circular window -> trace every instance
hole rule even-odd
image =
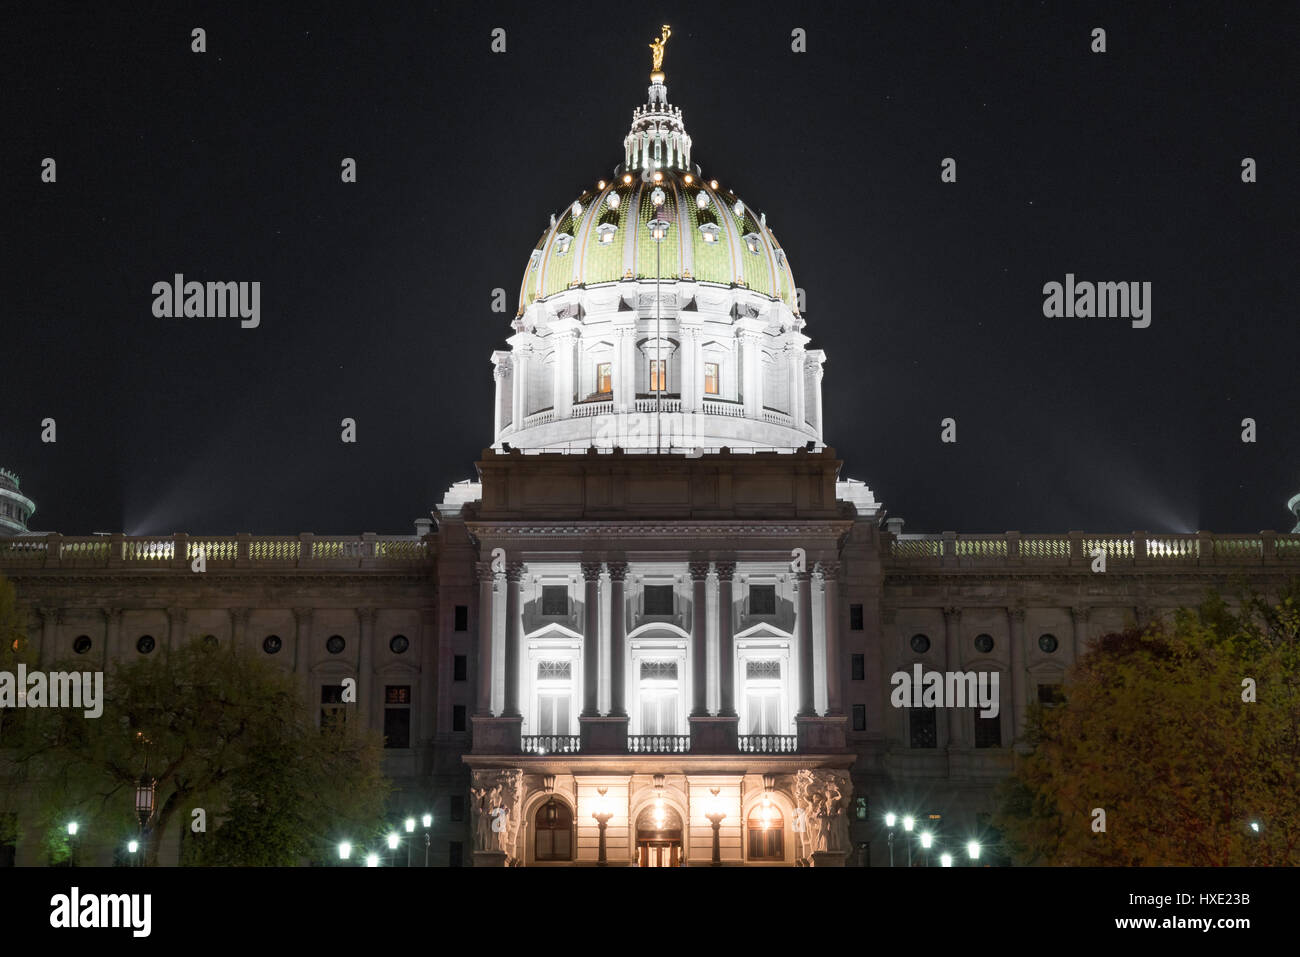
[[[409,649],[409,639],[404,635],[399,634],[392,637],[389,644],[390,650],[395,654],[403,654]]]
[[[92,641],[89,636],[84,634],[76,637],[73,643],[73,649],[76,654],[85,654],[92,648]]]
[[[1038,640],[1038,645],[1041,650],[1046,653],[1053,653],[1059,648],[1059,643],[1056,637],[1050,634],[1042,634]]]
[[[340,635],[335,634],[329,637],[326,642],[326,650],[332,654],[338,654],[342,652],[346,645],[345,639]]]
[[[986,654],[992,651],[994,644],[994,639],[989,634],[979,634],[974,640],[974,646],[978,652]]]
[[[205,646],[211,648],[215,648],[218,644],[218,640],[216,636],[212,634],[207,634],[203,636],[202,640]]]
[[[264,652],[272,655],[278,653],[282,647],[282,639],[277,635],[272,634],[266,637],[262,644]]]
[[[931,644],[929,638],[923,634],[915,634],[910,641],[910,645],[913,651],[919,654],[925,654],[929,649]]]
[[[154,637],[150,635],[143,635],[137,640],[136,647],[138,652],[142,654],[148,654],[152,652],[156,645]]]

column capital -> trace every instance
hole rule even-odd
[[[371,606],[364,606],[355,609],[357,615],[360,623],[364,626],[370,627],[373,626],[377,616],[377,610]]]
[[[946,622],[955,623],[959,623],[962,615],[962,608],[957,606],[950,606],[943,609],[944,618]]]
[[[627,562],[623,561],[615,561],[613,562],[607,562],[606,565],[611,581],[621,583],[625,581],[629,567]]]
[[[583,577],[586,582],[593,582],[598,581],[603,570],[603,563],[599,562],[581,562],[581,569]]]
[[[1086,624],[1090,618],[1091,608],[1087,606],[1071,606],[1070,611],[1073,621],[1077,624]]]
[[[842,564],[838,561],[831,561],[818,561],[816,564],[816,571],[821,575],[824,580],[837,581]]]
[[[302,606],[293,608],[293,614],[297,623],[300,625],[311,622],[314,608]]]
[[[250,609],[246,607],[228,608],[228,612],[233,623],[240,626],[247,625],[250,615]]]
[[[714,562],[714,568],[718,577],[719,582],[726,582],[730,583],[734,577],[736,567],[736,563],[732,561]]]
[[[806,586],[812,579],[812,572],[807,569],[802,571],[795,571],[790,573],[791,579],[795,582],[797,586],[802,587]]]
[[[492,561],[482,561],[474,563],[475,578],[478,583],[490,583],[495,581],[496,573],[492,570]]]
[[[105,621],[109,623],[120,622],[124,612],[123,607],[111,606],[101,608],[100,612]]]
[[[174,624],[179,623],[183,624],[187,620],[188,612],[186,608],[178,606],[172,606],[165,609],[170,622]]]
[[[689,573],[692,581],[702,581],[706,580],[710,570],[710,563],[707,561],[693,561],[689,563]]]
[[[63,608],[56,606],[40,606],[37,610],[43,623],[61,624],[63,620]]]
[[[508,582],[516,583],[520,581],[523,575],[526,565],[522,562],[507,562],[505,569],[505,577]]]
[[[1014,623],[1019,624],[1023,624],[1025,617],[1025,611],[1024,607],[1015,606],[1007,608],[1008,618]]]

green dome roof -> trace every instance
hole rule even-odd
[[[520,291],[518,311],[521,315],[531,304],[572,288],[637,279],[689,280],[745,288],[784,302],[798,314],[795,286],[787,257],[762,216],[714,179],[702,178],[699,167],[688,167],[690,142],[681,124],[681,113],[668,106],[662,85],[651,86],[651,102],[634,114],[633,130],[625,142],[625,156],[630,162],[618,168],[612,181],[601,181],[571,202],[540,237],[526,267]],[[657,266],[655,245],[647,224],[658,217],[670,223]],[[663,190],[663,206],[657,210],[652,198],[657,187]]]

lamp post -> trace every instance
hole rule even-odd
[[[929,852],[933,842],[933,836],[931,832],[927,831],[923,831],[920,835],[920,840],[922,847],[926,851],[925,860],[925,866],[929,867]]]
[[[908,835],[907,841],[908,855],[908,866],[910,869],[913,865],[912,858],[912,842],[910,836],[915,824],[914,818],[910,815],[903,817],[902,821],[904,830]]]
[[[953,856],[949,853],[945,852],[940,855],[941,867],[953,867]]]
[[[431,814],[425,813],[422,818],[422,824],[424,829],[425,867],[429,867],[430,839],[430,831],[433,819]]]
[[[668,233],[670,223],[661,217],[662,208],[666,198],[664,191],[657,185],[650,196],[655,206],[656,217],[646,225],[656,245],[656,357],[655,361],[656,407],[656,452],[661,452],[661,403],[665,374],[661,358],[661,339],[660,332],[661,310],[660,286],[661,280],[661,245]]]
[[[606,834],[608,822],[613,816],[613,812],[609,808],[606,796],[607,789],[603,787],[597,789],[598,796],[591,816],[598,822],[599,832],[598,857],[597,866],[607,866],[607,849]]]
[[[146,770],[142,772],[135,790],[135,809],[139,823],[141,844],[145,844],[147,824],[151,819],[155,804],[155,795],[156,781],[147,773],[147,759],[146,762]]]
[[[404,822],[404,828],[407,835],[407,868],[411,867],[411,857],[412,839],[410,836],[414,832],[416,823],[414,817],[407,817]]]
[[[970,840],[967,844],[967,852],[969,859],[973,862],[978,861],[981,851],[981,846],[979,842],[975,840]]]
[[[897,821],[896,815],[891,812],[885,815],[885,824],[888,830],[887,839],[889,854],[890,867],[894,867],[894,855],[895,825]]]
[[[79,828],[78,822],[74,821],[70,821],[66,826],[66,830],[69,837],[70,856],[69,857],[69,867],[76,867],[76,857],[77,843],[76,839]]]
[[[369,852],[366,856],[365,861],[366,867],[379,867],[379,855],[374,852]]]
[[[712,853],[711,866],[721,866],[720,847],[720,824],[726,816],[719,798],[720,788],[710,788],[711,797],[707,803],[706,817],[712,825]]]
[[[351,858],[352,850],[351,842],[344,841],[339,843],[337,848],[338,856],[341,861],[347,862]]]
[[[400,836],[394,831],[387,834],[387,846],[389,850],[389,866],[395,866],[394,854],[400,842]]]
[[[130,866],[134,867],[138,866],[138,859],[136,855],[139,849],[139,842],[133,839],[127,842],[127,848],[128,852],[131,856],[130,861]]]

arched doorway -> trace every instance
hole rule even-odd
[[[642,810],[636,820],[637,865],[644,867],[676,867],[682,865],[683,828],[681,818],[675,809],[659,798]]]

